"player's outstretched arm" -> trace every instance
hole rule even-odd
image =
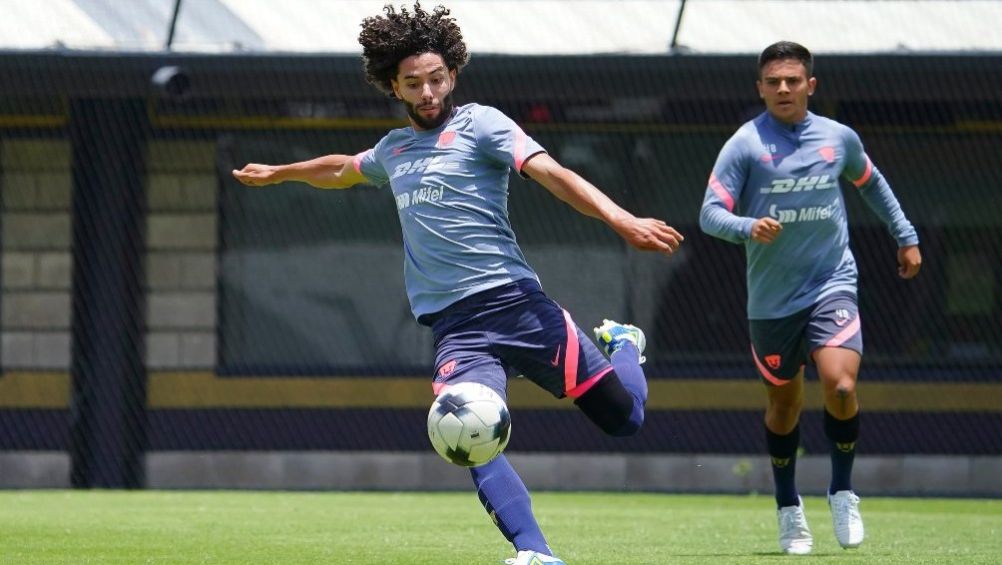
[[[252,163],[246,165],[241,169],[232,171],[233,176],[244,185],[256,187],[272,185],[288,181],[299,181],[321,189],[341,189],[365,182],[365,178],[353,167],[353,156],[337,154],[332,154],[305,161],[281,165],[272,165]]]
[[[546,153],[538,153],[529,158],[522,168],[522,172],[541,184],[559,199],[567,203],[582,214],[602,220],[607,224],[631,245],[639,249],[673,254],[685,239],[677,230],[660,220],[652,218],[637,218],[616,204],[596,187],[571,170],[562,166]]]

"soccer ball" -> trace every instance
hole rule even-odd
[[[463,382],[449,387],[437,397],[430,409],[427,422],[429,437],[434,448],[447,461],[465,467],[475,467],[488,463],[503,451],[509,440],[511,427],[509,411],[502,398],[488,386],[477,383]]]

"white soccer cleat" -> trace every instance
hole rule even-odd
[[[864,539],[864,525],[859,510],[860,498],[850,490],[844,490],[828,495],[828,502],[832,516],[835,534],[838,542],[843,549],[857,548]]]
[[[507,559],[503,562],[507,565],[566,565],[566,563],[560,559],[549,555],[534,551],[524,550],[518,552],[517,557]]]
[[[812,551],[813,539],[804,512],[802,499],[798,497],[798,506],[781,507],[778,511],[779,535],[779,544],[782,551],[787,554],[802,555],[808,554]]]
[[[646,346],[646,338],[644,332],[635,326],[628,324],[622,324],[605,318],[601,326],[594,328],[596,340],[610,358],[615,352],[620,350],[627,341],[633,343],[638,350],[639,356],[638,362],[642,364],[647,360],[642,354]]]

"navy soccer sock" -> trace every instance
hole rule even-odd
[[[623,385],[635,400],[629,420],[631,426],[635,429],[639,429],[644,419],[644,409],[648,396],[648,384],[644,373],[639,361],[640,353],[632,342],[626,342],[620,349],[612,354],[610,359],[616,373]]]
[[[485,509],[506,539],[512,543],[517,551],[530,550],[553,555],[532,513],[530,496],[523,482],[503,454],[481,467],[471,468],[471,474],[478,491],[478,496]]]
[[[851,476],[855,454],[855,448],[859,433],[859,413],[846,420],[838,420],[825,409],[824,416],[824,431],[831,444],[831,460],[832,476],[829,488],[829,494],[844,490],[852,490],[851,483]]]
[[[787,435],[778,435],[766,428],[767,446],[771,461],[775,490],[775,496],[778,507],[796,506],[799,504],[798,493],[795,482],[796,459],[800,438],[799,424]]]

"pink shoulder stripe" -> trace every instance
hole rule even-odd
[[[734,208],[734,199],[724,186],[712,171],[709,180],[709,186],[723,203],[728,211],[732,212]]]

